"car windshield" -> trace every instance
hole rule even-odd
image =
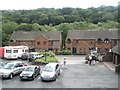
[[[2,63],[0,63],[0,67],[3,67],[5,65]]]
[[[28,67],[23,70],[25,71],[34,71],[34,67]]]
[[[34,54],[30,54],[29,56],[34,56]]]
[[[14,66],[14,64],[7,64],[2,68],[7,69],[12,69]]]
[[[54,71],[54,68],[51,66],[45,66],[43,69],[43,71],[52,72]]]

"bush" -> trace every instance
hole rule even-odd
[[[61,51],[55,52],[55,54],[60,55],[71,55],[71,51],[69,50],[65,50]]]
[[[57,60],[56,56],[53,56],[49,57],[51,56],[46,56],[46,60],[45,62],[45,57],[44,57],[40,59],[36,59],[35,62],[47,63],[52,62],[58,62],[58,58]]]

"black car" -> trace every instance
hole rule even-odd
[[[32,66],[27,66],[20,75],[20,79],[23,80],[23,79],[26,80],[34,80],[40,73],[40,67],[35,65],[30,65]]]
[[[29,53],[23,53],[21,59],[23,60],[27,60],[29,56]]]

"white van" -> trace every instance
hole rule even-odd
[[[32,59],[39,59],[43,57],[44,57],[44,55],[37,52],[30,52],[29,55],[28,59],[30,60],[28,61],[32,61]]]
[[[29,51],[27,50],[30,49],[26,46],[5,46],[4,49],[4,58],[9,59],[14,59],[21,58],[22,54]]]

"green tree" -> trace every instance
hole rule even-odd
[[[69,23],[63,23],[59,25],[55,28],[58,30],[62,32],[62,49],[65,49],[65,42],[68,32],[68,31],[73,29]]]

